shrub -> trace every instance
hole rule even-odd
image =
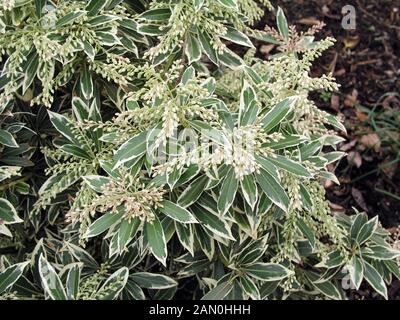
[[[398,251],[394,250],[389,234],[380,225],[376,217],[370,220],[362,212],[352,216],[331,214],[320,180],[339,181],[326,167],[344,156],[335,146],[344,139],[335,132],[345,130],[339,120],[316,107],[308,95],[313,90],[334,91],[339,88],[331,75],[315,78],[310,77],[312,62],[334,43],[333,39],[315,40],[320,25],[300,34],[288,24],[282,10],[277,9],[277,27],[259,31],[251,27],[271,6],[267,0],[180,0],[176,1],[94,0],[87,1],[49,0],[6,0],[0,6],[0,44],[2,63],[0,104],[2,115],[0,141],[2,145],[0,229],[1,237],[0,292],[3,299],[170,299],[183,296],[184,285],[190,284],[192,299],[343,299],[349,282],[358,289],[364,279],[384,298],[393,275],[399,278]],[[255,39],[275,43],[281,51],[268,61],[256,58]]]

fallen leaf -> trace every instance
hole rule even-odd
[[[344,105],[347,107],[352,107],[357,103],[358,99],[358,91],[356,89],[352,89],[354,90],[349,94],[346,97],[344,101]]]
[[[268,55],[275,47],[275,45],[271,44],[273,45],[262,45],[260,48],[260,53],[265,54],[263,55]]]
[[[325,4],[322,8],[322,11],[324,14],[328,14],[330,11],[329,7],[326,5]]]
[[[368,115],[358,110],[356,112],[357,119],[362,122],[363,122],[369,119]]]
[[[343,41],[344,44],[346,49],[354,49],[360,42],[360,38],[357,34],[356,36],[352,36],[346,37]]]
[[[298,23],[309,26],[317,25],[321,23],[319,20],[314,17],[306,17],[308,18],[303,18],[299,20],[298,19]]]
[[[338,70],[334,73],[335,78],[336,77],[340,77],[346,74],[346,69],[344,68],[342,68]]]
[[[340,99],[338,95],[334,94],[331,97],[331,108],[337,111],[339,111],[340,105]]]
[[[362,158],[359,152],[355,151],[348,152],[347,159],[350,164],[354,165],[358,168],[360,168],[362,164]]]
[[[366,212],[368,212],[368,208],[364,198],[360,190],[357,189],[353,187],[352,190],[352,194],[353,198],[360,207]]]
[[[328,204],[331,209],[333,214],[345,213],[346,211],[346,209],[342,206],[338,204],[333,203],[329,201]]]
[[[387,159],[386,161],[379,165],[380,170],[382,170],[388,177],[392,179],[398,171],[399,169],[399,165],[398,163],[393,161],[393,159]]]
[[[350,142],[341,146],[340,149],[340,151],[346,152],[354,148],[357,142],[357,140],[355,139]]]
[[[374,152],[379,152],[381,147],[381,141],[378,135],[374,133],[366,135],[365,135],[360,138],[360,143],[366,147],[368,148],[372,148],[376,151]]]

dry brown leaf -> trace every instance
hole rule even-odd
[[[360,138],[360,143],[366,147],[368,148],[372,148],[376,151],[374,152],[379,152],[381,147],[381,141],[378,135],[374,133],[370,133],[372,134],[365,135]]]
[[[354,165],[358,168],[360,168],[362,164],[362,158],[359,152],[355,151],[348,152],[347,159],[350,164]]]
[[[346,49],[354,49],[360,42],[360,38],[357,34],[356,36],[352,36],[346,37],[343,41],[344,44]]]
[[[368,212],[368,208],[364,198],[360,190],[357,189],[353,187],[352,190],[352,194],[353,198],[356,202],[364,211]]]

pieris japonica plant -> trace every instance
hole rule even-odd
[[[186,297],[200,299],[346,299],[346,289],[368,285],[385,298],[393,276],[399,278],[399,251],[394,249],[394,242],[375,218],[369,219],[366,214],[331,215],[322,182],[327,179],[338,183],[337,177],[326,168],[344,156],[336,148],[345,129],[337,118],[317,108],[308,95],[315,90],[335,91],[339,88],[331,74],[316,79],[310,76],[311,63],[334,43],[334,39],[315,40],[321,24],[301,33],[289,26],[281,8],[276,9],[266,0],[77,0],[3,0],[0,5],[0,52],[1,56],[0,97],[1,190],[0,209],[0,293],[2,299],[170,299]],[[269,60],[257,59],[255,43],[273,42],[280,51]],[[252,27],[267,11],[277,16],[277,26],[255,31]]]

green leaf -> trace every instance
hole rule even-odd
[[[80,281],[81,272],[83,265],[83,263],[75,263],[70,266],[69,265],[69,270],[67,275],[66,286],[67,296],[71,299],[76,300],[78,296]]]
[[[209,139],[219,144],[225,145],[227,141],[225,136],[223,135],[221,131],[216,129],[207,123],[203,121],[197,120],[193,120],[189,122],[190,126],[194,128],[196,130],[201,134],[201,137],[204,137]]]
[[[243,85],[243,87],[241,91],[239,109],[239,118],[241,119],[246,116],[246,114],[245,110],[248,109],[252,102],[256,100],[256,94],[254,90],[246,80]],[[242,126],[247,125],[243,123],[243,120],[241,120],[241,124]]]
[[[155,218],[151,223],[145,223],[144,228],[144,235],[147,242],[151,251],[156,258],[165,266],[166,264],[167,252],[166,241],[164,231],[160,222],[156,215]]]
[[[2,235],[12,238],[13,235],[12,234],[9,228],[5,227],[7,226],[3,224],[0,224],[0,235]]]
[[[122,267],[111,275],[97,292],[95,296],[95,300],[112,300],[117,298],[119,294],[124,288],[128,280],[129,274],[129,269],[125,267]]]
[[[261,169],[259,174],[256,174],[257,181],[267,197],[276,205],[283,210],[286,211],[288,207],[290,202],[288,196],[283,188],[279,182],[269,173],[265,169]]]
[[[91,27],[97,27],[102,26],[109,23],[109,22],[114,21],[119,19],[118,16],[114,15],[107,15],[103,14],[105,15],[98,15],[94,17],[89,19],[87,22]]]
[[[178,205],[177,205],[170,201],[166,200],[164,200],[159,208],[160,211],[169,217],[179,222],[184,223],[197,223],[197,221],[193,215],[187,210]]]
[[[195,73],[196,73],[195,69],[191,66],[187,68],[186,69],[183,74],[182,77],[181,81],[184,86],[186,84],[195,77]]]
[[[200,177],[193,181],[182,193],[178,199],[178,203],[181,207],[185,208],[191,205],[196,202],[204,191],[209,180],[208,177],[204,176],[200,176]]]
[[[375,217],[369,221],[368,222],[368,218],[365,213],[361,213],[357,215],[353,221],[350,231],[350,235],[352,240],[360,246],[370,238],[378,227],[378,216]]]
[[[211,40],[210,36],[206,33],[204,33],[199,29],[197,29],[198,38],[201,44],[204,51],[209,59],[216,65],[220,64],[219,63],[218,55],[217,54],[215,50],[212,46],[211,44]]]
[[[90,72],[89,72],[87,64],[85,64],[87,63],[83,64],[82,69],[80,73],[80,88],[83,95],[85,99],[89,100],[93,97],[94,89],[93,84],[93,80]]]
[[[236,29],[231,27],[227,26],[227,32],[223,35],[221,37],[227,40],[240,45],[252,48],[254,48],[254,46],[250,39],[244,34]]]
[[[164,275],[145,272],[137,272],[130,276],[131,281],[132,280],[141,287],[143,288],[152,289],[165,289],[175,287],[179,284],[175,281],[175,280],[169,277]]]
[[[138,18],[150,21],[167,21],[170,19],[171,15],[172,14],[170,9],[168,8],[161,8],[157,9],[149,10],[141,14]]]
[[[152,36],[160,36],[164,34],[165,32],[161,29],[159,25],[153,24],[142,24],[138,26],[138,31],[140,34]],[[165,53],[165,59],[171,54],[169,53]],[[159,55],[162,57],[162,54]]]
[[[87,151],[75,145],[67,144],[60,146],[60,148],[61,150],[68,154],[75,156],[79,158],[86,159],[90,160],[92,158]]]
[[[112,33],[113,32],[101,31],[96,31],[95,36],[96,34],[97,39],[105,46],[112,46],[120,44],[120,41],[116,34]]]
[[[107,4],[108,4],[109,0],[90,0],[87,5],[86,7],[86,11],[88,11],[88,15],[91,16],[96,16],[100,11],[104,9]]]
[[[5,130],[0,129],[0,144],[13,148],[18,148],[19,146],[11,133]]]
[[[337,184],[338,185],[340,185],[340,183],[338,179],[335,174],[332,173],[327,171],[321,171],[320,173],[319,171],[318,177],[329,180]]]
[[[201,44],[197,38],[190,32],[189,31],[187,38],[186,46],[185,49],[185,53],[188,58],[188,61],[189,65],[196,61],[201,60],[200,59],[202,55]]]
[[[248,176],[244,176],[240,183],[243,195],[247,203],[248,203],[252,210],[254,210],[256,204],[258,199],[258,190],[257,185],[255,179],[253,175],[246,175]]]
[[[25,70],[25,75],[24,79],[22,92],[25,94],[27,90],[32,84],[34,80],[39,69],[39,58],[37,53],[35,52],[31,57],[27,63],[27,66]]]
[[[241,287],[245,293],[249,296],[254,300],[260,300],[260,293],[255,283],[248,277],[244,276],[245,277],[240,277],[240,283]]]
[[[264,117],[262,121],[264,130],[268,132],[272,130],[275,127],[291,112],[294,105],[297,101],[298,97],[297,96],[293,96],[286,99],[279,103],[268,112]]]
[[[277,157],[269,157],[268,160],[278,167],[286,171],[294,174],[301,177],[305,177],[309,178],[311,177],[311,173],[304,167],[299,163],[292,160],[283,156],[277,155],[275,156]]]
[[[214,288],[201,298],[201,300],[222,300],[231,292],[233,288],[233,284],[230,282],[224,282],[219,284]]]
[[[241,57],[231,50],[229,49],[225,49],[222,53],[218,53],[218,57],[220,62],[224,65],[230,68],[235,70],[241,68],[245,64]]]
[[[194,236],[193,227],[190,225],[178,223],[176,221],[175,226],[176,233],[180,242],[185,249],[189,251],[192,256],[194,256]]]
[[[350,278],[352,282],[355,286],[358,291],[360,287],[364,276],[364,269],[363,262],[360,258],[355,255],[353,255],[353,256],[349,262],[346,266],[350,276]]]
[[[94,175],[90,175],[92,176],[84,176],[83,178],[85,182],[89,185],[89,187],[98,193],[103,193],[103,187],[108,184],[111,183],[112,180],[110,178],[102,176]]]
[[[311,173],[303,166],[300,164],[286,157],[278,155],[275,156],[277,157],[269,157],[268,160],[278,167],[288,172],[295,174],[295,175],[309,178],[312,177]]]
[[[328,160],[328,163],[326,164],[330,164],[335,162],[343,158],[346,154],[347,153],[341,152],[329,152],[331,153],[324,154],[323,157]]]
[[[346,133],[347,131],[345,127],[338,119],[338,118],[332,115],[328,115],[325,119],[327,122],[328,123],[337,129],[342,131]]]
[[[330,281],[325,281],[323,282],[314,282],[312,283],[315,288],[323,294],[329,298],[335,300],[342,300],[342,296],[338,288]]]
[[[81,144],[79,140],[76,137],[72,130],[74,126],[70,120],[66,117],[60,114],[54,112],[48,111],[50,119],[53,125],[57,130],[59,132],[72,143],[79,146]]]
[[[369,262],[364,261],[364,276],[367,281],[374,289],[375,290],[386,299],[388,299],[387,289],[384,281],[382,277],[374,267],[368,263]]]
[[[320,140],[315,140],[317,141],[313,141],[304,145],[300,148],[300,153],[302,161],[308,160],[309,158],[313,156],[321,150],[322,146],[322,144]]]
[[[358,234],[357,233],[356,242],[360,245],[361,245],[365,242],[370,239],[376,230],[378,226],[378,216],[375,216],[375,217],[363,225],[360,230]]]
[[[277,24],[280,35],[287,41],[289,38],[289,29],[287,20],[283,11],[281,7],[279,7],[277,13]]]
[[[295,273],[290,270],[279,264],[273,263],[255,263],[255,264],[242,268],[243,272],[252,277],[259,280],[271,282],[272,281],[277,281],[286,278]]]
[[[310,244],[313,249],[314,249],[315,245],[315,235],[313,231],[306,223],[303,219],[297,219],[297,224],[300,230],[305,237],[306,237]]]
[[[203,5],[205,1],[206,0],[193,0],[193,3],[196,10],[202,9],[201,8]]]
[[[217,2],[226,7],[232,9],[232,8],[234,9],[238,9],[237,2],[237,0],[216,0]]]
[[[323,263],[322,262],[314,266],[318,268],[322,267],[330,269],[335,268],[340,266],[344,263],[344,259],[342,255],[341,254],[340,250],[336,250],[329,253],[327,260]]]
[[[42,253],[39,258],[39,272],[43,287],[48,296],[53,300],[68,300],[65,290],[61,281],[55,270],[49,262],[45,258]]]
[[[269,157],[268,159],[261,156],[256,156],[256,161],[261,165],[262,169],[263,169],[271,175],[275,180],[280,181],[280,178],[278,170],[276,166],[270,161],[269,162]]]
[[[392,274],[399,280],[400,280],[400,268],[398,263],[396,262],[398,261],[385,260],[384,263],[385,265]]]
[[[125,292],[127,293],[129,297],[133,298],[135,300],[145,300],[146,298],[144,294],[142,289],[134,282],[128,278],[128,280],[125,286],[123,293]]]
[[[84,41],[83,42],[83,49],[88,58],[93,62],[96,55],[96,49],[86,40]]]
[[[220,191],[220,195],[218,199],[218,210],[221,215],[224,215],[229,209],[233,203],[235,199],[236,194],[238,187],[238,181],[235,176],[235,172],[233,168],[234,167],[231,167],[226,175]]]
[[[57,27],[60,27],[65,26],[69,24],[71,24],[77,19],[82,16],[86,14],[86,11],[78,10],[76,11],[74,11],[70,12],[64,16],[59,19],[58,20],[56,24]]]
[[[356,215],[352,223],[350,230],[350,235],[353,240],[355,240],[357,237],[362,227],[368,222],[368,218],[365,213],[360,213]]]
[[[81,98],[77,97],[73,97],[72,102],[72,109],[74,114],[76,118],[79,122],[83,122],[83,121],[88,119],[89,113],[89,108],[87,105]]]
[[[400,257],[400,251],[394,249],[389,246],[377,245],[373,245],[366,247],[361,250],[362,256],[377,260],[392,260],[397,258]]]
[[[138,158],[142,156],[146,151],[146,144],[147,132],[143,132],[130,139],[121,146],[114,155],[114,159],[116,163],[113,170],[128,162]]]
[[[84,237],[89,238],[94,237],[102,233],[107,230],[113,225],[120,221],[125,213],[125,210],[121,207],[120,207],[117,212],[109,212],[103,215],[98,219],[91,224],[86,232]]]
[[[122,221],[119,227],[118,232],[118,246],[119,252],[122,252],[126,247],[131,239],[134,237],[140,226],[141,222],[139,218],[136,217],[130,220],[126,219]]]
[[[43,9],[46,4],[47,0],[34,0],[36,12],[37,17],[40,18],[43,16]]]
[[[206,228],[212,232],[216,235],[220,237],[232,240],[236,240],[232,235],[230,227],[224,219],[214,214],[202,207],[198,205],[194,205],[192,208],[192,212],[200,223]]]
[[[29,263],[29,262],[30,261],[17,264],[12,265],[8,267],[2,272],[0,274],[0,294],[4,292],[14,284],[22,275],[25,268]]]
[[[307,189],[303,184],[300,184],[300,192],[301,200],[303,205],[306,209],[310,210],[312,209],[314,205],[310,194]]]
[[[195,228],[196,238],[199,243],[201,249],[205,254],[210,261],[213,259],[215,251],[215,244],[213,238],[209,237],[205,230],[204,229],[201,225],[195,225],[194,228]]]
[[[0,221],[5,224],[9,224],[20,223],[25,222],[18,216],[17,212],[12,204],[7,200],[3,198],[0,198]]]

